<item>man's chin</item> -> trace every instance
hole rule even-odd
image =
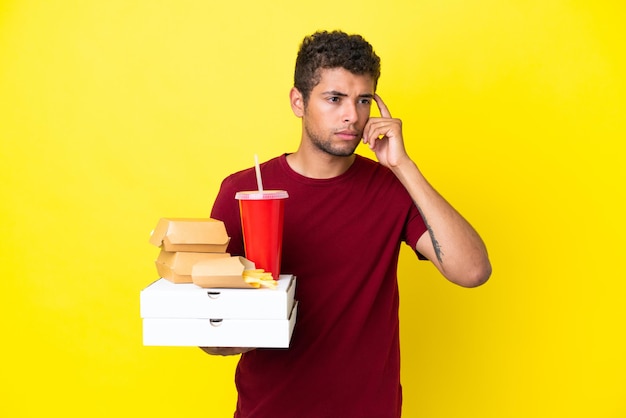
[[[342,157],[349,157],[353,155],[355,155],[354,154],[359,143],[354,144],[343,144],[343,146],[339,147],[334,147],[331,151],[330,153],[335,156]]]
[[[329,141],[327,142],[319,142],[313,141],[313,145],[314,145],[320,150],[329,155],[337,157],[349,157],[354,155],[355,151],[358,146],[360,141],[352,142],[344,141],[346,142],[333,143]]]
[[[356,147],[355,147],[350,150],[336,150],[338,149],[332,150],[326,150],[327,153],[336,157],[350,157],[355,154]]]

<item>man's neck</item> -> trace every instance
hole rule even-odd
[[[292,169],[299,174],[309,178],[322,179],[334,178],[346,172],[355,160],[355,155],[344,157],[333,156],[320,150],[306,150],[301,146],[297,151],[287,156],[287,162]]]

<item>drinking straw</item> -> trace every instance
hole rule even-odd
[[[255,164],[255,168],[257,184],[259,192],[263,192],[263,187],[258,158],[257,154],[254,155]]]

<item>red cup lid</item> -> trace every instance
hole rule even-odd
[[[257,190],[253,191],[245,191],[237,192],[234,199],[243,200],[263,200],[284,199],[289,197],[287,191],[281,190],[268,190],[260,191]]]

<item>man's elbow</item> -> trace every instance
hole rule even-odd
[[[492,273],[492,269],[490,261],[486,260],[481,263],[475,265],[470,268],[465,269],[454,277],[450,277],[449,280],[458,285],[468,288],[472,288],[480,286],[487,282]]]
[[[487,282],[490,277],[492,272],[491,266],[489,263],[481,269],[476,269],[472,274],[468,275],[467,284],[466,282],[465,287],[472,288],[480,286]]]

